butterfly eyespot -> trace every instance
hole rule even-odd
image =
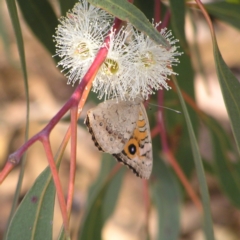
[[[134,144],[130,144],[128,147],[129,153],[133,155],[136,153],[136,146]]]
[[[113,141],[113,138],[111,137],[108,139],[111,141]]]
[[[100,121],[99,126],[103,126],[103,123],[101,122]]]

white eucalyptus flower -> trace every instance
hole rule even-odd
[[[128,96],[126,94],[129,88],[128,83],[130,77],[130,66],[128,62],[129,57],[128,55],[133,53],[128,49],[128,46],[126,44],[126,40],[129,36],[129,32],[125,31],[127,29],[121,28],[117,34],[112,29],[110,36],[110,41],[107,58],[102,65],[93,83],[93,91],[98,93],[98,97],[100,98],[104,97],[105,99],[110,98],[117,97],[121,97],[119,98],[124,99]]]
[[[164,88],[168,90],[170,88],[167,83],[168,77],[172,74],[177,74],[173,71],[172,66],[180,62],[176,57],[180,56],[182,54],[177,51],[178,47],[174,45],[179,40],[174,39],[171,32],[166,29],[162,29],[160,33],[168,41],[172,48],[169,49],[157,44],[147,36],[144,33],[136,31],[133,27],[129,26],[128,28],[132,29],[132,41],[129,42],[129,47],[133,53],[129,57],[128,62],[130,67],[130,71],[131,81],[128,82],[129,87],[128,91],[128,95],[133,98],[140,95],[143,99],[147,99],[149,95],[154,93],[154,91]]]
[[[172,33],[166,29],[162,29],[160,33],[170,44],[171,48],[167,49],[161,45],[156,44],[156,43],[143,33],[137,31],[132,25],[128,24],[127,28],[122,29],[116,34],[112,31],[109,50],[107,58],[97,75],[93,83],[93,91],[98,92],[99,99],[103,97],[106,99],[110,98],[131,99],[139,98],[146,99],[157,90],[164,88],[168,90],[170,88],[166,82],[171,74],[177,74],[172,70],[172,66],[177,64],[180,61],[176,58],[182,54],[177,51],[178,48],[174,44],[179,41],[172,38]]]
[[[64,72],[66,70],[66,75],[68,78],[68,84],[72,83],[74,85],[75,81],[80,81],[90,66],[94,59],[99,49],[102,45],[105,37],[110,28],[110,24],[109,22],[113,20],[113,17],[103,10],[99,8],[95,7],[91,5],[85,0],[80,0],[74,7],[72,10],[67,13],[67,17],[62,17],[59,19],[60,23],[56,30],[56,36],[54,36],[56,43],[57,48],[56,53],[61,59],[57,66],[62,66]]]
[[[174,46],[177,41],[172,37],[172,33],[166,29],[162,29],[160,33],[169,43],[171,48],[167,49],[161,45],[157,44],[143,33],[138,31],[129,23],[127,27],[123,28],[118,31],[111,30],[110,36],[110,40],[107,58],[102,65],[93,82],[93,91],[98,93],[99,98],[104,98],[106,99],[116,97],[122,99],[134,99],[138,97],[146,99],[157,90],[164,88],[168,90],[170,88],[167,83],[169,76],[176,73],[172,71],[172,66],[180,62],[176,58],[182,54],[177,51],[178,47]],[[114,18],[103,10],[91,5],[85,0],[80,0],[71,11],[68,12],[67,17],[60,18],[60,24],[57,26],[55,39],[57,48],[56,53],[61,59],[57,66],[62,66],[63,71],[65,71],[68,79],[68,84],[72,83],[73,86],[76,81],[81,81],[81,80],[91,65],[99,49],[103,46],[105,38],[110,31],[111,27],[110,22]]]

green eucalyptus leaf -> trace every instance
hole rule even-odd
[[[45,47],[50,53],[51,55],[55,54],[55,45],[52,38],[55,32],[55,28],[57,27],[58,23],[58,21],[54,11],[52,7],[48,1],[46,0],[18,0],[18,3],[22,12],[24,18],[27,23],[32,31]]]
[[[224,100],[230,120],[231,125],[239,153],[240,153],[240,129],[239,125],[240,121],[240,84],[238,80],[233,74],[228,67],[222,58],[222,57],[219,51],[216,41],[214,39],[213,44],[213,49],[215,62],[217,73],[221,88]]]
[[[72,9],[77,2],[79,2],[79,0],[66,0],[68,1],[64,0],[59,0],[59,2],[61,10],[61,15],[66,15],[66,12]]]
[[[2,42],[3,46],[4,54],[8,61],[14,66],[15,64],[13,58],[13,56],[11,54],[11,45],[10,36],[8,36],[7,29],[7,27],[4,20],[4,8],[0,7],[0,35]]]
[[[168,134],[169,141],[171,150],[176,153],[176,157],[180,165],[186,176],[190,176],[194,168],[194,164],[192,152],[188,150],[192,147],[191,146],[188,130],[185,119],[183,114],[177,114],[171,111],[166,110],[164,111],[165,119],[165,123]],[[178,66],[174,66],[174,70],[178,75],[178,83],[182,91],[183,91],[190,97],[194,100],[195,99],[194,86],[194,73],[192,65],[189,57],[187,54],[183,54],[183,55],[179,57],[180,63]],[[171,90],[164,93],[164,103],[168,107],[178,110],[182,112],[181,103],[180,105],[179,99],[175,91]],[[197,131],[199,124],[198,118],[195,111],[191,107],[187,107],[191,120],[194,130]],[[181,52],[182,49],[178,50]]]
[[[210,3],[204,5],[207,10],[210,14],[231,25],[239,29],[240,29],[240,3],[239,1],[235,3],[231,2],[217,1],[218,2]]]
[[[96,6],[105,10],[116,17],[124,21],[126,21],[132,23],[139,31],[143,32],[147,35],[157,43],[162,45],[168,48],[169,44],[166,40],[153,26],[142,12],[136,7],[132,4],[125,0],[88,0],[88,2]]]
[[[159,156],[157,149],[160,148],[154,148],[153,150],[154,166],[152,176],[153,181],[151,182],[151,186],[153,202],[157,208],[158,216],[158,235],[157,239],[162,240],[175,240],[179,239],[180,229],[180,212],[181,200],[180,187],[176,179],[169,168],[165,165],[163,161]],[[153,143],[155,147],[158,143],[158,141],[154,140]]]
[[[189,52],[188,46],[185,35],[185,28],[184,30],[185,24],[185,1],[183,0],[170,0],[169,3],[170,3],[171,15],[171,22],[174,32],[179,40],[181,45],[187,54],[188,51]]]
[[[25,196],[17,210],[11,222],[7,233],[6,240],[14,240],[18,239],[31,240],[48,240],[52,240],[52,226],[55,197],[55,187],[51,177],[51,174],[49,168],[46,168],[40,175],[35,182],[33,186]]]
[[[109,174],[115,164],[115,160],[113,160],[113,157],[108,154],[104,154],[104,158],[102,161],[102,166],[101,171],[95,183],[91,188],[89,192],[88,204],[86,212],[84,217],[84,221],[81,224],[78,239],[85,240],[93,239],[95,240],[102,239],[101,235],[104,224],[108,217],[110,216],[114,209],[116,202],[118,198],[118,194],[121,186],[123,175],[123,170],[118,171],[115,175],[109,178]]]
[[[240,160],[235,161],[230,158],[231,155],[234,156],[234,150],[233,145],[229,139],[230,138],[224,131],[217,121],[209,117],[206,122],[212,134],[213,152],[214,156],[213,158],[214,162],[213,166],[215,171],[214,172],[218,178],[221,186],[223,190],[232,202],[236,207],[240,208],[240,197],[239,199],[240,193]]]
[[[28,103],[29,101],[29,96],[28,83],[28,79],[26,65],[25,54],[23,40],[22,33],[21,29],[18,15],[17,10],[16,4],[15,0],[8,0],[6,1],[10,15],[14,30],[18,48],[21,64],[22,71],[23,73],[25,89],[26,95],[26,99]],[[27,108],[29,108],[29,106],[27,103]]]
[[[134,0],[134,4],[137,8],[143,12],[148,19],[152,19],[153,17],[153,12],[154,14],[153,8],[154,10],[154,3],[155,5],[154,1],[137,0],[136,0]]]
[[[23,76],[25,93],[26,99],[26,124],[25,137],[25,141],[27,141],[28,140],[29,130],[29,95],[28,78],[27,73],[25,56],[23,40],[22,33],[21,29],[15,0],[8,0],[6,1],[10,16],[14,30],[15,36],[17,41],[17,45],[20,59]],[[19,198],[21,188],[24,174],[24,168],[26,159],[26,155],[24,153],[21,164],[19,176],[17,186],[14,195],[13,203],[8,221],[8,225],[9,227],[9,222],[12,218],[15,210],[16,210],[17,203]]]
[[[213,226],[212,222],[210,206],[210,202],[207,184],[203,167],[203,165],[200,154],[197,141],[195,135],[189,114],[179,87],[177,81],[173,76],[173,80],[175,85],[177,89],[177,91],[183,110],[184,115],[186,120],[190,140],[196,169],[196,171],[199,183],[203,206],[203,219],[205,236],[207,240],[214,240]]]

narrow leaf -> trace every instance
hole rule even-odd
[[[29,98],[28,79],[26,65],[25,54],[23,40],[22,33],[18,16],[17,9],[16,5],[15,0],[7,0],[7,5],[10,15],[12,23],[14,30],[15,36],[17,41],[17,45],[21,63],[21,66],[23,74],[24,80],[24,84],[26,96],[27,106],[27,110],[29,110]],[[27,114],[27,118],[28,120],[28,116]]]
[[[175,85],[177,89],[178,94],[183,110],[184,115],[186,120],[188,130],[193,154],[198,179],[203,205],[203,211],[204,229],[205,235],[207,240],[214,240],[214,236],[213,229],[211,214],[210,206],[210,202],[209,198],[208,189],[206,181],[202,162],[199,150],[198,145],[194,132],[188,112],[184,100],[182,96],[181,91],[175,78],[174,76],[173,79]]]
[[[106,154],[103,161],[101,171],[99,176],[96,182],[90,190],[87,209],[85,214],[84,221],[81,225],[81,230],[80,228],[78,239],[85,240],[93,239],[96,240],[101,240],[101,233],[105,222],[110,215],[113,211],[117,200],[122,180],[123,174],[123,170],[118,171],[116,175],[110,178],[109,179],[109,174],[114,162],[113,158],[108,154]]]
[[[239,29],[240,29],[240,2],[236,3],[225,2],[223,1],[218,1],[218,2],[206,4],[204,5],[207,10],[209,13],[217,18],[218,18]]]
[[[176,114],[170,111],[165,111],[166,122],[166,126],[168,133],[169,139],[172,144],[171,147],[176,153],[177,158],[181,168],[187,176],[191,176],[194,169],[194,164],[192,154],[189,150],[191,148],[189,136],[185,120],[183,114]],[[180,58],[181,65],[174,66],[174,71],[179,74],[178,77],[178,82],[181,89],[183,91],[194,100],[194,85],[193,83],[194,73],[191,61],[189,55],[183,54]],[[164,96],[165,104],[169,104],[166,102],[175,103],[169,106],[176,110],[182,111],[180,107],[179,99],[175,91],[168,91]],[[197,130],[199,125],[199,121],[195,111],[191,108],[187,106],[191,121],[195,132]],[[182,48],[178,51],[182,52]]]
[[[139,31],[143,32],[147,35],[157,43],[162,45],[166,47],[168,49],[169,45],[165,38],[156,30],[143,13],[136,7],[132,4],[125,0],[88,0],[88,2],[96,6],[105,10],[111,14],[124,21],[126,21],[132,23]]]
[[[220,83],[221,89],[226,107],[228,112],[228,115],[230,119],[231,125],[236,143],[238,148],[239,154],[240,152],[240,99],[240,84],[236,77],[235,77],[227,66],[222,57],[219,51],[217,44],[215,40],[213,40],[213,46],[214,56],[216,67],[218,78]]]
[[[61,15],[66,15],[66,12],[74,7],[75,3],[79,2],[79,0],[66,0],[68,1],[64,0],[59,0],[59,2],[61,10]]]
[[[206,122],[212,134],[214,159],[214,167],[215,173],[219,180],[221,186],[223,190],[232,202],[236,207],[240,208],[240,200],[239,195],[240,197],[240,160],[236,161],[230,160],[229,155],[234,153],[234,149],[233,146],[229,140],[229,138],[223,130],[216,120],[208,117]]]
[[[32,239],[37,240],[52,240],[52,226],[54,206],[55,193],[55,189],[54,184],[52,180],[49,168],[46,168],[42,174],[38,177],[33,186],[25,196],[13,218],[8,230],[6,238],[8,240],[12,240],[21,239],[28,240]]]
[[[156,239],[163,240],[175,240],[179,239],[180,227],[180,213],[181,197],[179,185],[176,179],[171,172],[171,170],[165,165],[163,161],[159,156],[159,155],[155,148],[154,153],[154,165],[152,177],[155,181],[151,182],[151,187],[153,198],[153,202],[157,208],[158,216],[158,238]],[[157,144],[156,139],[155,141],[154,146],[158,145]]]
[[[170,0],[169,3],[170,3],[171,13],[171,22],[174,32],[179,40],[180,40],[180,44],[181,44],[185,51],[185,52],[189,52],[188,47],[188,46],[185,35],[185,28],[184,30],[185,24],[185,1],[183,0]]]
[[[16,212],[9,228],[7,234],[6,240],[17,239],[31,240],[52,239],[52,227],[53,215],[55,199],[55,187],[54,183],[52,179],[52,175],[49,167],[47,167],[39,176],[32,187],[29,191],[25,196]],[[57,167],[59,168],[62,158],[64,152],[67,145],[67,138],[64,139],[55,156],[55,162]]]
[[[27,141],[29,133],[29,110],[30,112],[29,103],[29,95],[28,78],[27,73],[25,56],[24,47],[21,28],[18,16],[16,4],[15,0],[8,0],[6,1],[12,23],[14,29],[15,37],[16,37],[18,50],[23,74],[24,85],[26,100],[26,124],[25,137],[25,141]],[[19,197],[23,179],[24,173],[24,169],[26,158],[26,157],[25,153],[22,159],[19,176],[17,186],[14,194],[14,198],[13,202],[12,207],[8,221],[8,226],[16,209],[17,204]]]
[[[3,48],[4,54],[10,64],[14,66],[15,64],[13,58],[13,56],[11,54],[11,45],[10,36],[8,36],[8,33],[6,24],[4,20],[4,14],[5,10],[2,6],[2,8],[0,8],[0,35],[3,46]],[[3,55],[3,52],[2,53]]]
[[[54,11],[51,6],[47,0],[40,0],[42,1],[34,0],[18,0],[19,5],[25,20],[31,29],[32,31],[45,47],[52,55],[55,53],[55,45],[52,39],[52,36],[54,33],[58,23],[57,18]]]

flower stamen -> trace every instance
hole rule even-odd
[[[107,58],[104,62],[102,66],[102,67],[101,71],[102,70],[104,74],[108,75],[112,76],[110,75],[114,75],[118,72],[119,68],[119,65],[117,61],[110,58]]]
[[[80,42],[75,51],[75,54],[79,55],[82,60],[84,60],[90,57],[90,49],[87,43],[83,42]]]
[[[140,56],[140,61],[142,61],[142,62],[146,68],[150,67],[152,67],[150,66],[155,64],[155,62],[152,52],[149,51],[145,53]]]

